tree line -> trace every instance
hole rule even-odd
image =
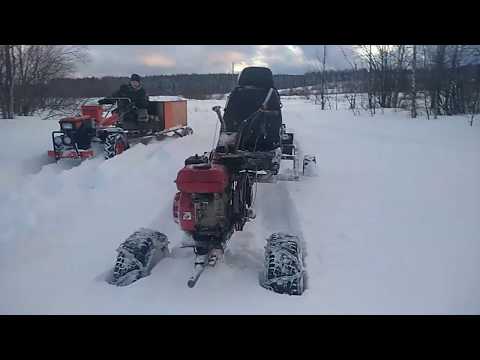
[[[379,108],[405,108],[410,111],[412,117],[416,117],[421,106],[428,118],[443,115],[469,114],[473,116],[479,112],[480,98],[480,45],[357,45],[355,47],[357,56],[353,58],[345,56],[350,66],[349,72],[327,71],[325,65],[329,58],[325,47],[315,63],[317,71],[312,74],[317,77],[317,90],[314,96],[319,97],[324,110],[324,98],[334,93],[345,93],[351,108],[354,112],[360,107],[374,115]],[[367,95],[367,100],[365,104],[357,102],[361,95]]]
[[[274,74],[276,88],[289,89],[286,94],[314,96],[324,111],[331,97],[342,93],[347,99],[350,107],[354,113],[362,109],[368,111],[373,115],[381,108],[408,108],[414,118],[420,110],[431,116],[465,114],[477,115],[480,104],[480,45],[355,45],[355,56],[344,55],[349,67],[342,70],[332,70],[326,46],[319,46],[320,51],[313,70],[301,75]],[[80,46],[30,45],[0,45],[0,111],[3,118],[12,118],[16,115],[30,115],[38,109],[60,109],[66,106],[71,99],[87,98],[108,96],[128,81],[128,77],[71,78],[77,63],[88,58],[87,48]],[[217,74],[184,74],[147,76],[142,80],[148,95],[178,95],[194,99],[204,99],[216,94],[228,94],[235,85],[238,75],[221,73]]]
[[[222,73],[215,74],[185,74],[149,76],[143,77],[142,83],[147,93],[152,96],[168,96],[179,95],[193,99],[204,99],[214,94],[225,94],[230,92],[236,83],[238,75]],[[48,86],[49,96],[72,98],[99,97],[107,96],[119,88],[121,84],[128,83],[128,77],[104,77],[100,78],[92,77],[78,79],[66,78],[56,79],[51,81]],[[284,88],[306,86],[305,75],[275,75],[275,82],[277,87]]]

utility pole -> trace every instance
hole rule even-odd
[[[235,83],[235,75],[234,70],[235,64],[236,63],[232,62],[232,78],[233,86],[234,88],[236,84]]]
[[[323,53],[322,70],[321,89],[321,109],[324,110],[325,106],[325,77],[326,57],[326,49],[327,51],[326,45],[323,45]]]

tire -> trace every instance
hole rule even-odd
[[[177,130],[174,132],[180,137],[184,137],[193,134],[193,129],[189,127],[185,127]]]
[[[109,159],[115,156],[120,154],[129,148],[128,142],[123,134],[116,133],[107,135],[105,140],[104,147],[105,159]]]
[[[282,153],[286,155],[293,155],[293,134],[291,133],[285,133],[286,137],[288,137],[289,138],[282,139]]]
[[[235,221],[235,231],[242,231],[245,224],[248,218],[248,210],[252,203],[253,193],[252,186],[250,178],[247,174],[243,174],[238,180],[233,196],[233,210]]]
[[[158,261],[169,253],[168,246],[168,239],[166,235],[156,231],[142,228],[131,235],[128,239],[123,242],[117,250],[118,253],[114,267],[112,277],[108,281],[110,284],[120,286],[127,286],[141,278],[148,276],[152,268]]]
[[[267,240],[267,244],[265,248],[265,264],[264,275],[262,281],[262,287],[280,294],[301,295],[304,290],[304,280],[303,257],[301,248],[299,238],[293,235],[278,233],[274,233]]]
[[[306,154],[308,155],[304,155],[303,161],[302,172],[304,176],[316,176],[316,168],[317,164],[315,155],[314,155]]]

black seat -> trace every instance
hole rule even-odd
[[[263,67],[248,67],[243,70],[239,76],[237,85],[230,94],[225,110],[224,117],[227,132],[237,132],[243,129],[242,140],[240,146],[240,150],[253,151],[269,151],[274,149],[280,145],[280,129],[282,122],[280,97],[277,91],[274,87],[273,75],[270,69]],[[266,107],[267,112],[263,112],[253,115],[259,110],[269,94],[270,89],[273,89],[271,96]]]

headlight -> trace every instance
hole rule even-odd
[[[58,136],[54,138],[54,144],[57,146],[61,146],[62,144],[62,137],[60,136]]]
[[[70,137],[66,136],[64,136],[63,139],[63,143],[66,145],[71,145],[72,143],[72,139]]]
[[[63,130],[68,130],[73,129],[73,124],[68,122],[63,122],[61,126]]]

